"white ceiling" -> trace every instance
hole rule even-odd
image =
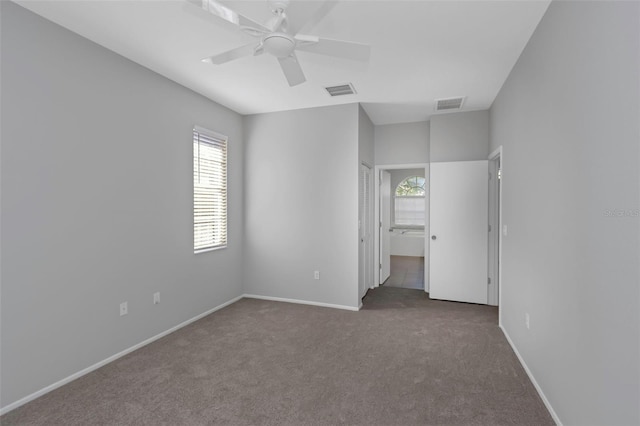
[[[360,42],[372,45],[369,64],[300,52],[298,57],[308,82],[289,88],[275,58],[268,55],[246,57],[223,65],[203,64],[200,59],[257,40],[237,30],[235,26],[203,12],[198,8],[181,0],[115,1],[111,0],[37,1],[17,1],[28,9],[242,114],[250,114],[358,102],[362,103],[374,124],[426,121],[434,112],[434,99],[467,96],[462,110],[488,109],[547,8],[551,0],[454,1],[343,0],[337,3],[325,18],[312,28],[304,28],[304,33],[322,37]],[[266,1],[235,0],[223,3],[260,23],[271,17]],[[352,82],[358,94],[334,98],[329,97],[323,87]],[[304,1],[309,13],[321,3]]]

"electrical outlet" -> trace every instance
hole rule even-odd
[[[128,314],[128,306],[127,302],[122,302],[120,305],[120,316],[123,316]]]
[[[318,271],[314,271],[314,278],[315,280],[319,280],[320,278],[320,272]]]
[[[527,329],[530,329],[530,317],[529,313],[525,313],[525,325]]]
[[[153,304],[159,304],[160,302],[160,292],[157,292],[153,294]]]

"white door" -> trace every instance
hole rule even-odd
[[[430,272],[430,298],[483,304],[487,304],[487,237],[488,215],[488,160],[476,161],[432,163],[430,169]]]
[[[360,298],[364,297],[372,282],[372,258],[373,252],[372,248],[371,233],[372,224],[371,217],[371,190],[370,179],[371,169],[363,163],[360,168],[360,182],[359,195],[360,201],[359,216],[360,214],[359,223],[360,242],[359,251],[360,270],[359,277],[359,294]]]
[[[390,275],[390,229],[391,225],[390,220],[391,198],[391,175],[389,171],[385,170],[380,170],[380,226],[380,277],[379,284],[383,284]]]

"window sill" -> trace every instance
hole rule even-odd
[[[228,248],[227,247],[227,245],[223,245],[225,246],[221,246],[203,249],[195,251],[194,250],[194,254],[199,254],[208,252],[215,251]]]

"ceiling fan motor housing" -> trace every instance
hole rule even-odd
[[[279,58],[289,57],[293,52],[295,48],[295,40],[290,36],[284,33],[275,32],[277,33],[272,33],[263,38],[263,42],[264,50],[269,53]]]
[[[276,14],[286,10],[290,3],[290,0],[270,0],[269,3],[270,8],[273,13]]]

